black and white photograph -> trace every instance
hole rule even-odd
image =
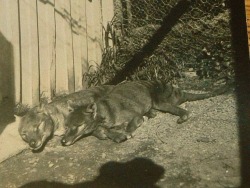
[[[0,188],[168,188],[250,188],[250,54],[250,0],[58,0],[0,0]]]

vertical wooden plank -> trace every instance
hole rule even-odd
[[[61,15],[56,12],[55,14],[56,26],[56,93],[69,90],[68,89],[67,69],[67,58],[66,51],[65,46],[66,48],[65,42],[65,38],[66,38],[64,30],[65,30],[64,25],[65,27],[65,21],[62,17]],[[65,1],[55,1],[55,8],[59,10],[61,9],[59,8],[63,8],[63,2]]]
[[[102,1],[102,25],[104,26],[105,30],[106,32],[107,30],[107,26],[109,22],[110,24],[110,22],[114,16],[114,9],[113,0],[104,0],[106,1]],[[111,46],[112,46],[112,40],[109,39],[108,41],[108,45]],[[108,37],[111,38],[111,36]],[[103,43],[105,42],[104,40]],[[103,37],[104,39],[104,36]]]
[[[71,0],[69,0],[69,7],[68,12],[70,17],[69,30],[66,30],[68,38],[67,42],[69,46],[67,53],[68,65],[68,89],[70,93],[71,93],[75,91],[75,85],[74,68],[74,64],[73,47],[73,37],[72,28],[73,22],[71,12]]]
[[[86,28],[86,15],[85,6],[86,8],[85,0],[74,0],[76,1],[71,1],[71,14],[73,19],[77,21],[77,25],[73,25],[72,29],[73,31],[73,47],[74,63],[75,83],[75,89],[76,91],[80,90],[87,85],[82,83],[82,78],[83,74],[87,71],[87,49]]]
[[[53,38],[54,36],[53,40],[52,55],[53,61],[52,59],[50,70],[50,84],[51,92],[50,90],[51,95],[51,99],[55,96],[56,92],[56,20],[55,15],[56,13],[54,9],[53,22],[54,20],[54,31]],[[51,0],[54,2],[53,6],[55,9],[55,0]]]
[[[114,7],[113,0],[104,0],[106,1],[102,1],[102,12],[103,24],[105,28],[107,24],[106,23],[110,22],[114,16]]]
[[[68,19],[70,15],[70,1],[68,0],[62,0],[58,1],[55,1],[55,6],[56,10],[58,10],[55,15],[56,23],[56,93],[66,91],[72,92],[74,91],[73,68],[73,64],[72,43],[72,39],[71,26]]]
[[[21,57],[22,65],[21,69],[22,73],[22,103],[32,105],[38,104],[39,100],[39,70],[38,51],[38,47],[37,24],[37,19],[36,0],[20,0],[20,16],[21,48]]]
[[[0,75],[0,84],[2,87],[0,86],[0,95],[2,91],[3,93],[4,91],[3,96],[9,96],[16,102],[20,102],[21,95],[20,94],[20,85],[21,87],[20,80],[20,56],[19,39],[18,8],[18,1],[16,0],[0,0],[0,31],[2,34],[1,39],[5,38],[7,42],[8,41],[11,52],[11,53],[8,54],[12,56],[11,57],[7,57],[7,62],[5,59],[5,64],[6,62],[8,67],[9,66],[7,70],[5,70],[3,66],[1,66]],[[5,48],[1,41],[2,49]],[[3,57],[3,55],[9,55],[5,53],[0,55]],[[6,84],[10,85],[7,88],[6,86]],[[8,77],[5,76],[8,75]],[[7,80],[4,79],[7,78]],[[9,87],[9,90],[7,89]]]
[[[14,73],[14,82],[15,98],[15,102],[17,103],[21,102],[21,72],[20,74],[21,69],[20,48],[20,40],[19,36],[20,32],[19,23],[19,8],[17,2],[17,0],[10,0],[12,1],[8,1],[10,5],[9,9],[8,9],[11,14],[11,24],[12,30],[11,28],[12,34],[12,41],[13,47],[14,65],[13,63],[14,69],[13,67]]]
[[[51,4],[45,4],[39,1],[38,2],[38,23],[39,45],[39,51],[40,73],[40,90],[44,97],[52,98],[52,92],[55,80],[52,78],[54,78],[55,66],[55,51],[54,45],[55,41],[55,28],[54,7],[50,5],[54,5],[54,0],[50,0]]]
[[[86,1],[86,7],[87,27],[87,31],[88,51],[88,62],[89,66],[91,66],[95,69],[97,64],[101,63],[103,45],[102,44],[102,27],[101,8],[101,2],[100,0],[96,0],[94,1]]]

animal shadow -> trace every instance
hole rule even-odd
[[[99,175],[95,180],[72,185],[55,182],[42,181],[32,182],[22,186],[22,188],[33,188],[37,187],[50,188],[55,188],[60,187],[71,188],[136,188],[140,187],[147,188],[155,188],[159,187],[156,184],[158,180],[162,177],[165,171],[163,167],[156,164],[149,159],[143,158],[136,158],[132,160],[124,163],[116,162],[112,161],[105,164],[100,168]]]

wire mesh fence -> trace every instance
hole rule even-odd
[[[172,80],[177,77],[183,77],[185,71],[191,71],[201,78],[211,78],[215,79],[224,78],[231,78],[233,75],[230,22],[230,13],[227,0],[191,0],[187,8],[179,19],[175,23],[168,33],[165,33],[163,39],[152,51],[149,55],[143,58],[140,64],[133,73],[125,76],[129,79],[151,79]],[[142,50],[144,46],[148,44],[154,34],[164,25],[168,25],[165,18],[171,13],[178,3],[185,0],[115,0],[115,16],[110,25],[111,30],[107,31],[107,37],[112,35],[112,45],[106,45],[106,50],[103,56],[103,61],[97,72],[84,76],[89,79],[91,84],[104,83],[111,79],[123,69],[127,62]]]

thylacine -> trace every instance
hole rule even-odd
[[[121,142],[129,138],[138,127],[142,124],[144,115],[153,116],[151,112],[152,110],[156,110],[173,114],[179,116],[177,123],[184,123],[189,117],[189,112],[177,106],[187,101],[191,101],[200,100],[215,96],[224,93],[227,89],[227,87],[223,87],[210,93],[202,94],[194,94],[185,92],[168,84],[163,83],[159,81],[132,81],[130,82],[126,82],[115,86],[111,93],[110,93],[99,100],[87,106],[74,108],[66,120],[65,125],[67,129],[64,136],[61,141],[63,145],[71,145],[81,137],[91,134],[94,131],[98,131],[102,133],[104,137],[108,137],[116,142]]]
[[[18,131],[24,141],[27,142],[32,150],[38,150],[42,148],[50,138],[54,135],[62,135],[64,132],[64,125],[65,119],[69,114],[68,106],[67,101],[71,100],[72,101],[76,101],[75,104],[77,105],[84,106],[90,104],[94,102],[99,98],[105,95],[110,92],[114,87],[110,85],[105,85],[103,86],[99,86],[76,92],[63,97],[59,97],[52,101],[51,103],[40,106],[35,107],[31,109],[22,117],[21,117]]]

